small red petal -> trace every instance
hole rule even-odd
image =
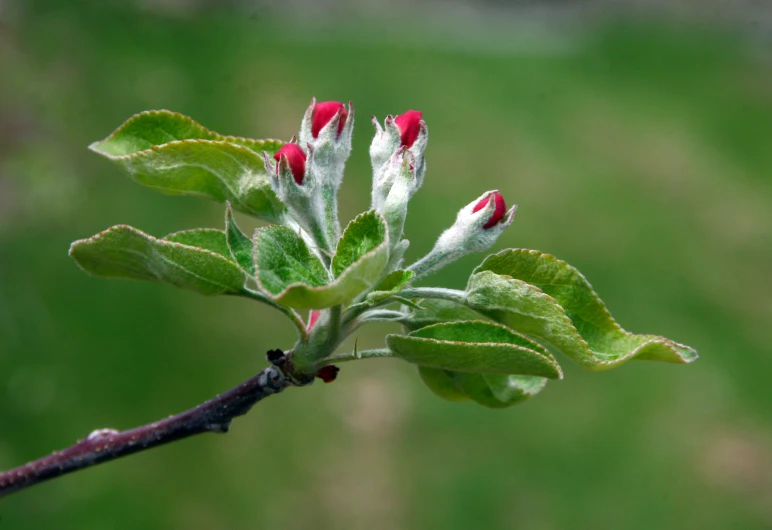
[[[493,213],[489,220],[483,227],[484,229],[488,229],[499,223],[503,218],[506,213],[506,205],[503,196],[497,192],[492,194],[495,204]],[[479,201],[473,209],[473,213],[483,209],[489,202],[491,195]]]
[[[310,331],[314,326],[318,320],[321,314],[321,311],[317,310],[311,310],[309,316],[308,324],[307,326],[307,330]]]
[[[394,118],[395,122],[401,133],[401,145],[410,148],[414,143],[420,131],[420,124],[422,117],[422,111],[410,110]]]
[[[312,137],[317,138],[322,128],[330,122],[339,111],[342,111],[342,115],[338,125],[338,135],[341,133],[348,114],[343,103],[335,101],[329,101],[315,104],[312,117]]]
[[[297,184],[301,185],[303,182],[305,171],[306,156],[302,149],[296,144],[288,143],[281,147],[274,156],[275,160],[280,161],[283,154],[286,157],[294,179]]]

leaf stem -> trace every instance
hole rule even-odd
[[[238,295],[262,302],[278,310],[286,315],[291,321],[298,332],[300,339],[304,341],[307,339],[307,332],[305,323],[300,316],[295,310],[286,307],[274,301],[264,294],[260,292],[244,287]]]
[[[354,352],[343,354],[335,354],[324,358],[320,361],[327,364],[332,363],[338,363],[351,361],[369,358],[390,357],[392,356],[392,352],[387,348],[379,348],[381,349],[359,350],[355,353]]]
[[[464,291],[444,288],[423,287],[404,289],[398,293],[400,297],[403,297],[409,299],[442,299],[462,304],[466,304],[466,294]]]

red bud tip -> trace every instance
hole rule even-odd
[[[307,330],[310,331],[314,326],[318,320],[321,314],[321,311],[317,310],[311,310],[309,316],[308,324],[307,326]]]
[[[401,134],[401,145],[410,148],[416,140],[420,130],[420,122],[422,118],[422,111],[410,110],[405,113],[400,115],[395,118],[395,122],[399,129]]]
[[[340,369],[334,365],[328,365],[321,368],[315,375],[326,383],[329,383],[335,380]]]
[[[484,229],[488,229],[499,223],[504,217],[506,213],[506,206],[504,198],[500,193],[494,192],[492,195],[481,200],[477,204],[473,209],[473,213],[478,211],[486,207],[492,197],[493,197],[495,205],[493,214],[488,221],[483,227]]]
[[[317,103],[314,107],[312,118],[312,137],[317,138],[322,128],[331,121],[338,111],[342,111],[342,115],[338,125],[338,134],[339,136],[345,124],[348,113],[342,103],[334,101]]]
[[[280,162],[282,155],[286,157],[295,181],[299,186],[303,183],[305,168],[306,156],[302,149],[296,144],[288,143],[281,147],[274,156],[274,159]],[[277,174],[278,172],[278,165],[277,167]]]

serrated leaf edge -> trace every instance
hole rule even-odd
[[[175,236],[186,233],[197,232],[215,232],[224,234],[224,231],[219,229],[208,227],[185,229],[169,233],[161,238],[157,238],[165,241],[169,238]],[[115,225],[118,226],[131,226],[129,225]],[[203,250],[209,250],[207,249],[202,249],[199,247],[194,247]],[[167,241],[173,243],[178,243],[173,241]],[[193,246],[191,245],[184,245],[187,246]],[[115,228],[114,226],[109,228]],[[102,232],[106,232],[108,229]]]

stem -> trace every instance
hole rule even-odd
[[[411,288],[402,290],[397,294],[401,297],[409,299],[442,299],[462,304],[466,304],[466,295],[465,291],[443,288],[422,287],[418,288]]]
[[[354,318],[347,322],[346,327],[346,334],[349,335],[365,324],[372,322],[398,322],[407,315],[398,311],[385,309],[377,309],[375,310],[370,310],[363,313],[358,318]]]
[[[393,356],[392,352],[387,348],[382,348],[380,349],[364,350],[343,354],[337,354],[326,357],[321,360],[325,363],[338,363],[370,358],[389,357]]]
[[[406,270],[414,272],[414,280],[419,278],[430,272],[435,271],[456,260],[464,255],[464,251],[460,250],[455,252],[449,252],[445,249],[438,249],[436,245],[435,248],[418,261],[409,266]]]
[[[51,479],[98,464],[205,432],[226,433],[233,419],[247,413],[255,403],[290,386],[303,386],[313,382],[313,376],[294,373],[288,357],[278,350],[269,353],[281,354],[271,359],[274,364],[240,385],[190,410],[150,424],[120,432],[109,429],[96,430],[70,447],[0,474],[0,497]]]
[[[341,226],[338,217],[337,187],[328,182],[322,186],[322,191],[325,213],[325,224],[327,228],[327,238],[330,244],[335,246],[340,238]]]
[[[307,337],[307,332],[305,323],[297,312],[274,301],[264,294],[245,287],[239,294],[246,297],[262,302],[284,313],[292,322],[299,334],[301,340],[305,340]]]

